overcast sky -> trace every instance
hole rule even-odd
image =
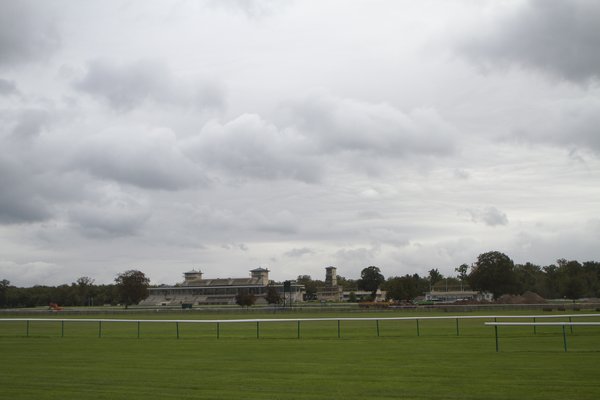
[[[593,0],[458,0],[266,1],[220,0],[46,1],[0,0],[0,278],[19,286],[69,283],[84,275],[109,284],[119,272],[139,268],[156,284],[181,282],[183,272],[199,268],[208,277],[246,277],[255,266],[268,267],[274,280],[293,279],[304,273],[323,280],[326,266],[337,266],[339,275],[357,279],[365,266],[377,265],[386,277],[417,273],[424,276],[432,267],[449,276],[462,263],[472,264],[480,253],[498,249],[519,263],[553,264],[558,258],[600,261],[600,2]]]

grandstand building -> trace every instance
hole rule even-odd
[[[184,282],[175,286],[163,286],[149,289],[149,296],[139,304],[150,306],[194,305],[221,305],[236,304],[236,295],[241,294],[253,294],[256,298],[256,304],[266,304],[266,295],[269,286],[275,287],[283,301],[284,295],[284,285],[271,283],[268,276],[270,270],[260,267],[250,271],[250,277],[244,278],[227,278],[205,279],[202,272],[194,270],[184,273]],[[291,281],[289,291],[285,293],[286,302],[294,302],[303,301],[304,286]]]

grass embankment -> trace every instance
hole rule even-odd
[[[221,324],[218,338],[214,324],[181,324],[179,328],[180,340],[176,339],[176,324],[143,323],[137,339],[137,323],[106,323],[102,325],[102,338],[98,338],[98,324],[93,322],[67,322],[63,328],[60,322],[32,322],[26,338],[24,322],[0,324],[0,397],[9,399],[125,399],[130,400],[155,398],[200,399],[406,399],[502,399],[517,398],[540,399],[597,399],[600,393],[597,367],[600,362],[600,330],[596,327],[578,327],[568,332],[569,352],[563,352],[561,327],[530,328],[513,327],[501,329],[500,352],[495,352],[493,328],[483,326],[483,320],[460,320],[458,337],[454,320],[433,321],[422,320],[417,331],[416,321],[380,321],[380,337],[377,337],[375,322],[342,321],[339,339],[336,321],[302,323],[301,339],[297,339],[297,323],[260,323],[258,341],[255,323]],[[183,313],[169,317],[189,320],[191,314]],[[196,318],[216,319],[213,314]],[[293,315],[298,318],[311,317],[315,315]],[[253,319],[269,315],[253,315]]]

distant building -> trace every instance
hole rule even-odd
[[[236,304],[236,295],[241,294],[253,294],[256,298],[256,304],[267,304],[265,298],[269,284],[268,269],[259,267],[250,271],[251,275],[247,278],[226,278],[204,279],[201,271],[192,270],[184,273],[184,282],[176,286],[163,286],[155,288],[149,288],[149,296],[139,304],[143,305],[165,306],[185,304],[200,305],[219,305]],[[285,293],[286,301],[298,302],[303,300],[304,286],[291,281],[290,292]],[[283,300],[284,294],[284,284],[271,284],[278,292]]]
[[[353,291],[343,291],[342,297],[342,301],[346,301],[347,302],[352,300],[352,295],[354,295],[355,301],[359,302],[364,301],[384,302],[386,299],[387,292],[377,289],[376,293],[374,298],[372,298],[372,292],[368,291],[359,290]]]
[[[318,300],[324,302],[337,302],[342,301],[343,297],[343,288],[337,284],[337,276],[336,267],[330,266],[326,268],[326,273],[325,286],[318,289],[316,295]]]
[[[460,301],[491,301],[493,298],[492,294],[487,292],[469,291],[432,291],[425,294],[425,301],[428,301],[442,303],[452,303]]]

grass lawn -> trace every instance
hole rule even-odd
[[[573,333],[568,332],[569,351],[564,353],[561,327],[528,328],[517,327],[501,328],[500,352],[496,354],[493,328],[483,326],[483,320],[460,320],[460,337],[454,320],[435,321],[422,320],[419,326],[418,337],[415,321],[381,321],[379,338],[374,322],[342,321],[339,339],[336,321],[302,323],[300,340],[296,323],[260,323],[258,340],[255,323],[221,324],[218,340],[215,325],[183,324],[179,326],[180,339],[176,338],[175,324],[142,323],[138,340],[136,323],[105,323],[98,339],[98,324],[93,322],[68,322],[63,328],[59,322],[31,322],[28,338],[23,323],[0,323],[0,399],[232,399],[482,399],[598,399],[600,395],[600,330],[596,327],[576,327]],[[177,318],[190,318],[189,314],[179,314]],[[313,317],[295,314],[294,318]]]

